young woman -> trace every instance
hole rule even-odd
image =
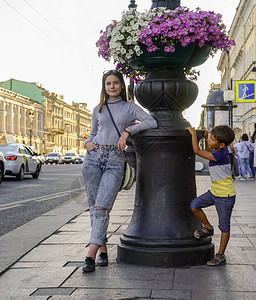
[[[92,116],[92,129],[91,134],[84,144],[84,146],[87,151],[82,170],[85,184],[90,211],[91,225],[91,232],[89,249],[85,261],[83,268],[83,272],[91,272],[95,270],[95,260],[98,249],[99,255],[97,263],[98,266],[107,266],[108,262],[107,249],[106,245],[107,239],[106,234],[109,221],[109,215],[117,195],[122,182],[124,170],[124,150],[126,146],[126,142],[129,135],[133,135],[143,130],[157,127],[156,120],[134,103],[127,100],[125,83],[122,74],[115,70],[110,70],[103,75],[102,82],[102,88],[100,100],[100,104],[94,108]],[[107,108],[107,105],[119,130],[121,137],[118,134],[114,126]],[[139,124],[133,125],[134,120],[140,121]]]

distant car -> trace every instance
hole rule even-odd
[[[3,152],[6,163],[6,170],[5,175],[17,176],[16,177],[17,180],[24,180],[24,175],[31,174],[34,179],[38,178],[40,173],[40,164],[37,158],[30,150],[26,145],[14,143],[10,144],[0,144],[0,151]]]
[[[79,157],[77,153],[66,153],[63,158],[63,163],[79,163]]]
[[[4,178],[5,172],[5,168],[6,162],[4,156],[4,155],[0,150],[0,184],[1,184]]]
[[[85,155],[79,155],[79,163],[83,163],[84,161]]]
[[[48,163],[53,164],[53,163],[57,164],[61,164],[63,161],[63,157],[61,153],[53,152],[52,152],[48,154],[47,155],[45,158],[45,163]]]

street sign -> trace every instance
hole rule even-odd
[[[256,81],[250,80],[246,81],[236,81],[236,102],[242,102],[246,103],[247,102],[256,102],[255,88],[256,82]]]

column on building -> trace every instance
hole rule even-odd
[[[0,102],[0,131],[1,133],[5,133],[6,131],[6,113],[5,106],[6,108],[5,102],[6,101],[2,100]]]
[[[16,122],[16,135],[20,135],[21,134],[21,130],[20,125],[21,116],[20,112],[21,108],[19,104],[17,104],[16,109],[17,118],[15,124]]]
[[[27,120],[26,115],[26,108],[23,106],[22,105],[21,112],[21,118],[20,122],[21,126],[20,124],[21,130],[21,135],[24,136],[26,135],[26,118]]]

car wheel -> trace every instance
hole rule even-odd
[[[40,169],[39,166],[37,166],[36,171],[36,172],[32,174],[32,176],[35,180],[36,179],[38,178],[40,173]]]
[[[4,178],[4,170],[2,165],[0,165],[0,184],[1,184]]]
[[[22,165],[19,172],[16,176],[16,179],[20,181],[22,181],[24,178],[24,166]]]

